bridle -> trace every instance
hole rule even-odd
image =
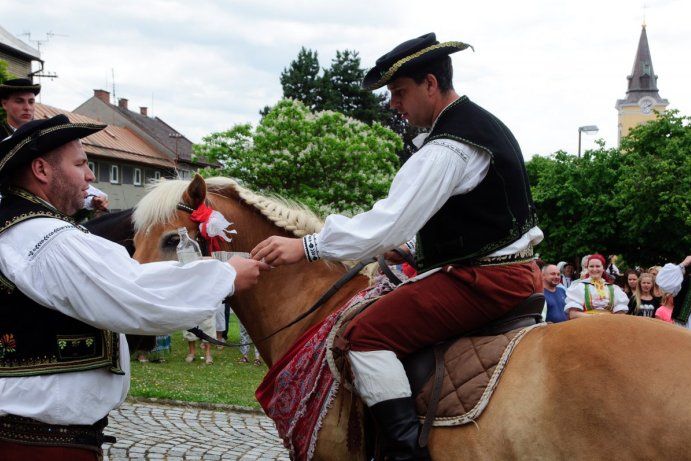
[[[203,256],[211,256],[209,249],[208,241],[202,236],[201,232],[197,232],[195,239],[199,245]],[[176,207],[179,210],[184,211],[191,214],[195,211],[195,209],[181,202],[179,202]],[[208,202],[205,203],[208,205]]]

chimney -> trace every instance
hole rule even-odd
[[[128,99],[124,98],[120,98],[118,101],[118,107],[127,110],[128,108]]]
[[[110,104],[110,93],[107,91],[98,89],[94,89],[94,96],[100,100],[107,104]]]
[[[141,107],[140,105],[140,114],[144,116],[148,116],[148,108],[146,107]]]

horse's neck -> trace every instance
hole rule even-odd
[[[312,314],[266,340],[263,339],[285,326],[312,307],[321,296],[346,272],[337,265],[329,265],[323,262],[315,263],[304,262],[289,266],[285,266],[263,274],[257,287],[245,296],[237,296],[237,314],[269,366],[285,354],[293,343],[307,330],[344,304],[358,291],[366,287],[367,277],[357,276],[342,287]]]

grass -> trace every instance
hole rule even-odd
[[[240,363],[241,355],[238,347],[227,347],[220,351],[212,345],[213,364],[207,366],[201,358],[204,354],[199,342],[197,344],[195,362],[186,363],[185,358],[188,352],[188,347],[180,332],[176,332],[172,335],[172,351],[163,363],[141,363],[136,360],[131,360],[132,376],[129,396],[178,400],[185,401],[236,405],[260,409],[254,397],[254,392],[267,371],[266,365],[254,366],[250,363]],[[239,325],[236,316],[230,315],[228,343],[239,343]],[[253,345],[249,354],[251,363],[254,356]]]

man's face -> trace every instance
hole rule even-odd
[[[548,288],[553,289],[560,283],[560,273],[556,265],[549,265],[543,272],[543,285]]]
[[[423,128],[427,128],[432,126],[434,114],[434,108],[429,97],[429,84],[427,80],[418,85],[411,77],[402,77],[395,80],[387,85],[391,95],[390,107],[398,112],[403,119],[408,121],[412,126]]]
[[[89,184],[95,178],[88,165],[87,157],[79,140],[74,140],[49,154],[56,156],[51,165],[51,171],[48,188],[49,202],[66,215],[72,215],[83,208]]]
[[[34,119],[35,101],[35,96],[33,92],[15,92],[10,94],[8,98],[1,100],[2,106],[7,115],[7,122],[15,129]]]

